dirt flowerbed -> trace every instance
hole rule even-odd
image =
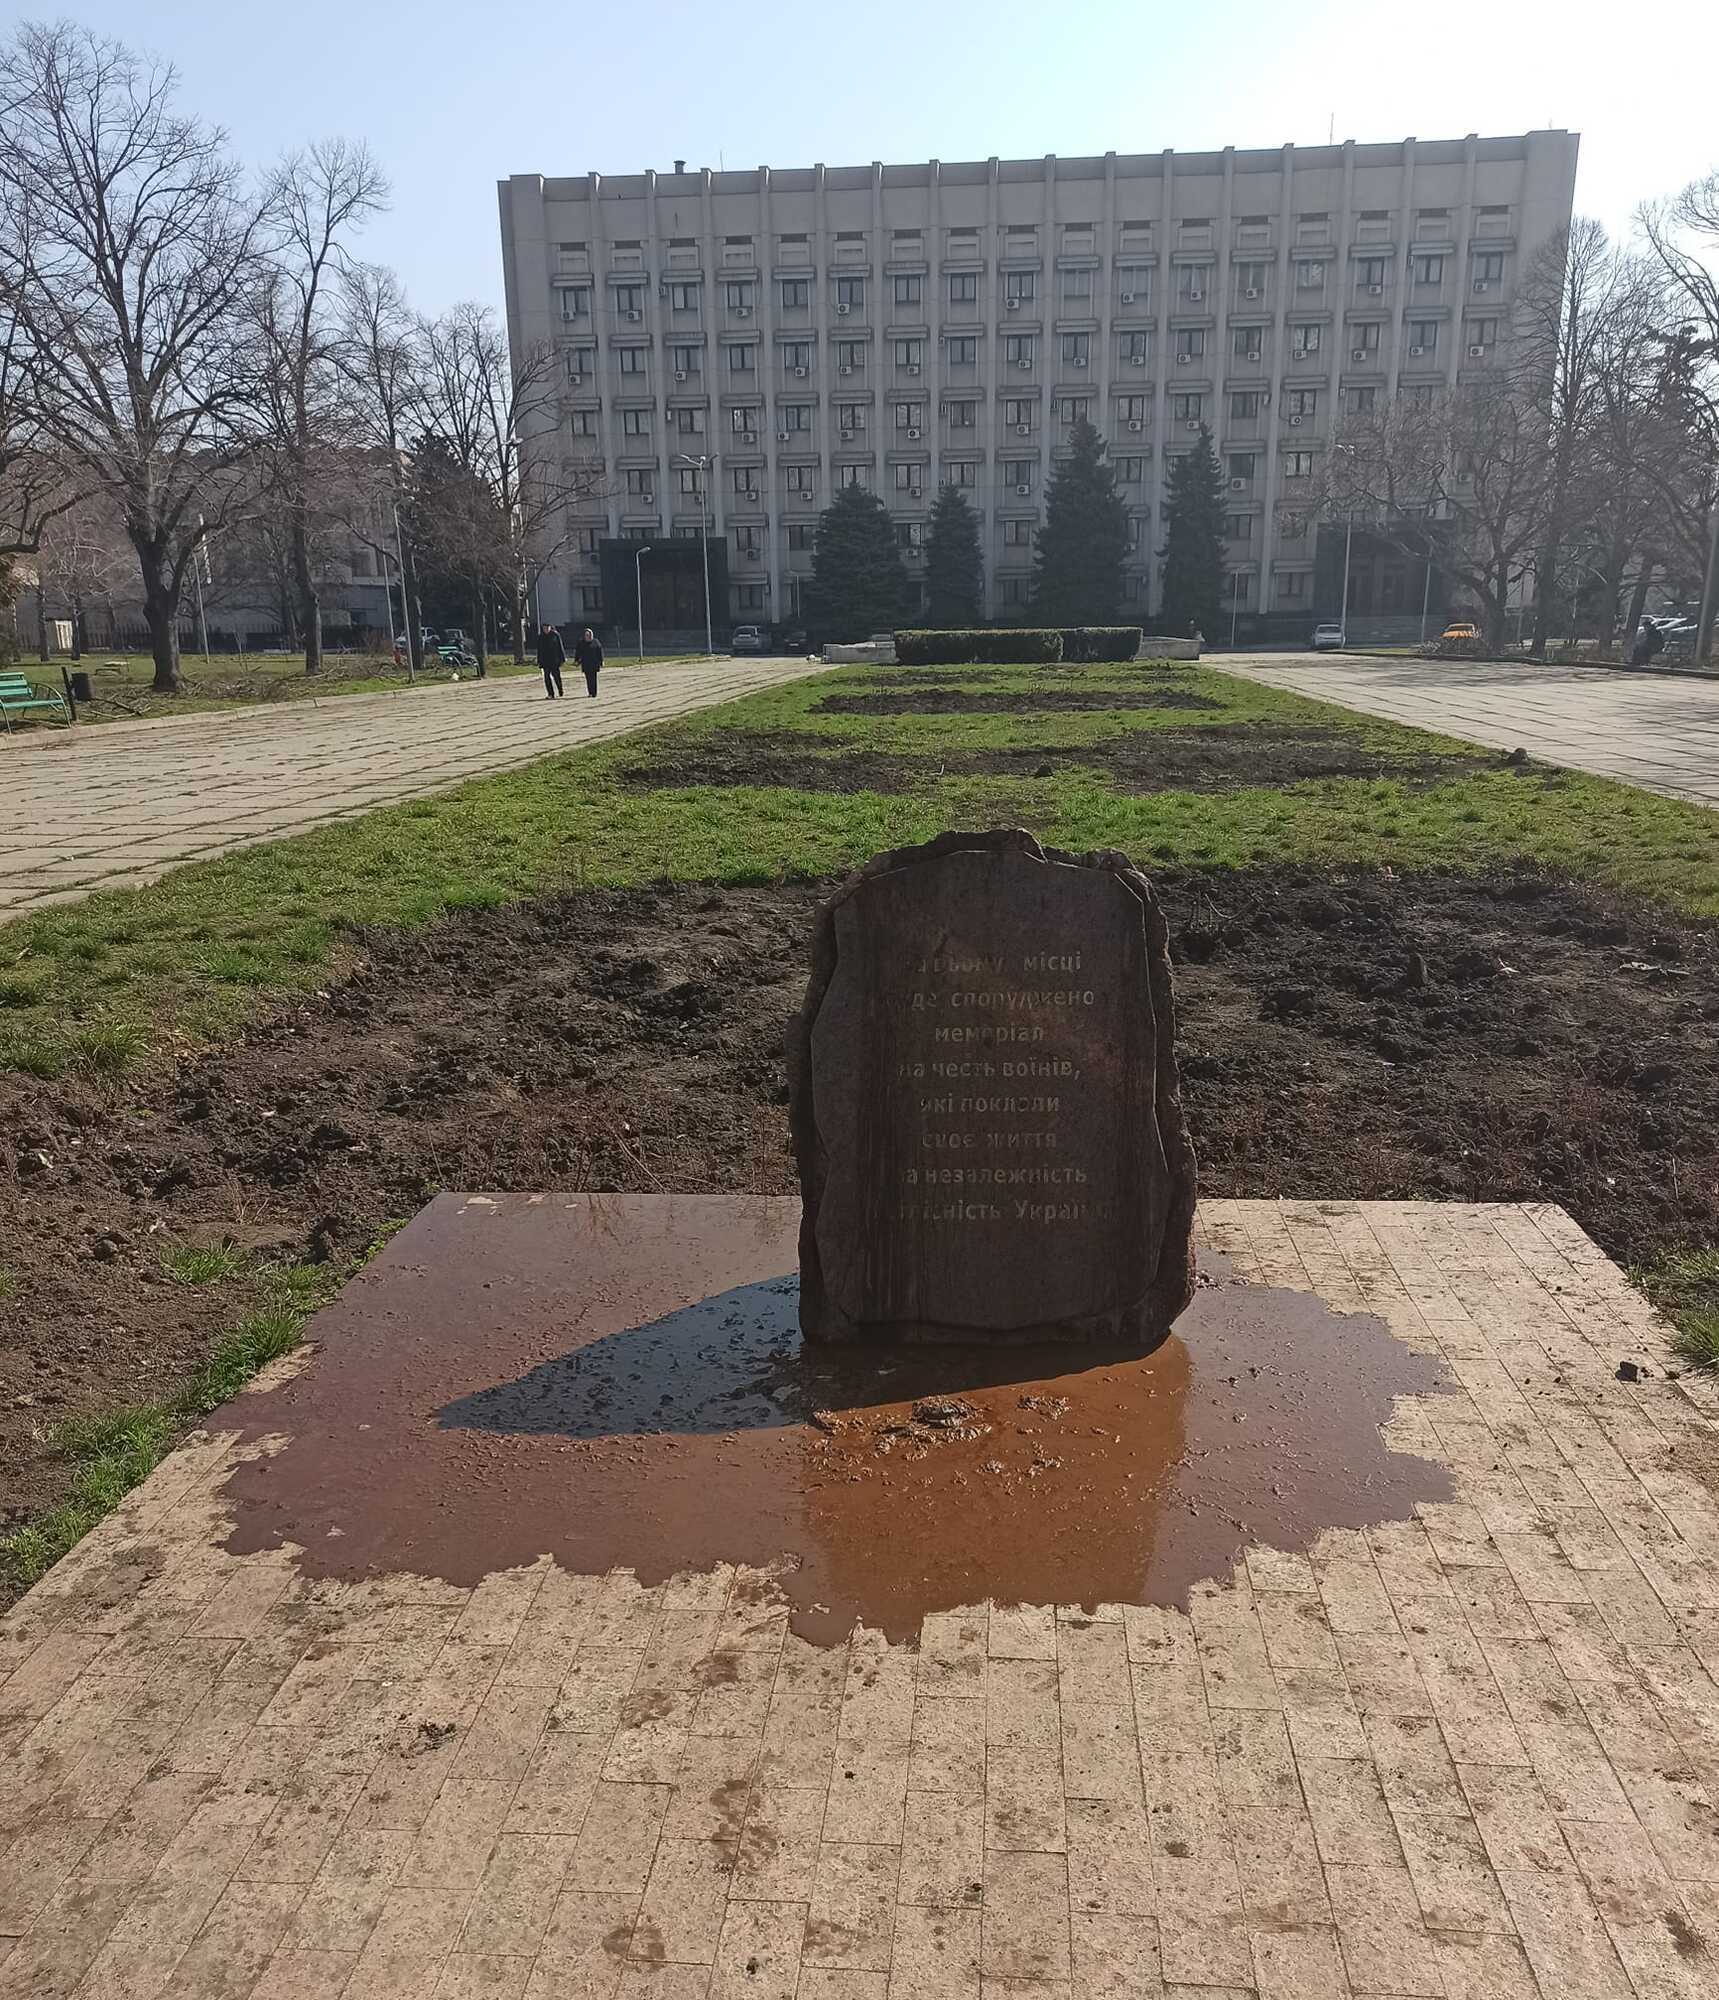
[[[56,1497],[64,1471],[49,1446],[54,1423],[170,1389],[244,1309],[248,1280],[186,1286],[163,1269],[168,1247],[230,1240],[254,1257],[339,1259],[440,1188],[793,1191],[782,1074],[783,1030],[800,997],[816,888],[583,893],[453,917],[427,930],[365,934],[352,977],[153,1084],[0,1082],[0,1234],[11,1293],[0,1301],[0,1523],[23,1519]],[[1212,1195],[1557,1200],[1614,1256],[1632,1263],[1675,1245],[1719,1243],[1719,944],[1711,930],[1605,902],[1532,873],[1466,878],[1280,869],[1160,875],[1178,952],[1183,1080],[1205,1188]]]

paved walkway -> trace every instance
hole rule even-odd
[[[1213,657],[1207,664],[1350,708],[1502,749],[1522,747],[1538,758],[1621,780],[1642,788],[1719,808],[1719,680],[1629,674],[1612,669],[1436,661],[1350,654],[1338,656],[1268,654]]]
[[[310,1582],[292,1551],[233,1556],[228,1475],[286,1442],[220,1433],[188,1443],[0,1624],[0,1997],[353,2000],[433,1996],[629,2000],[1331,2000],[1350,1993],[1455,2000],[1698,2000],[1719,1983],[1719,1382],[1668,1378],[1664,1329],[1564,1213],[1547,1207],[1208,1202],[1201,1229],[1246,1275],[1385,1316],[1401,1339],[1446,1358],[1457,1389],[1399,1400],[1385,1436],[1447,1467],[1454,1496],[1380,1529],[1326,1533],[1308,1553],[1259,1547],[1187,1606],[975,1606],[928,1617],[914,1646],[861,1629],[831,1647],[795,1637],[765,1575],[721,1569],[646,1587],[630,1569],[574,1576],[545,1560],[462,1587],[404,1572],[349,1585]],[[1645,1365],[1645,1380],[1617,1380],[1620,1355]]]
[[[551,706],[536,675],[397,693],[340,697],[137,723],[114,723],[0,740],[0,919],[94,890],[146,883],[174,867],[456,785],[474,776],[518,766],[553,750],[587,744],[823,669],[801,659],[771,658],[606,668],[595,704],[571,668],[566,700]]]

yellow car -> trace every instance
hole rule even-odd
[[[1477,642],[1480,636],[1477,625],[1470,621],[1458,620],[1449,624],[1441,635],[1441,642]]]

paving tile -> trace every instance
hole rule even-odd
[[[461,1952],[485,1957],[506,1956],[534,1957],[540,1947],[570,1863],[574,1841],[570,1836],[504,1833],[495,1843],[466,1917],[458,1948]]]
[[[1140,1804],[1130,1800],[1072,1800],[1068,1802],[1066,1831],[1069,1897],[1072,1913],[1135,1918],[1150,1918],[1156,1910],[1151,1814]]]
[[[982,1898],[984,1856],[987,1844],[986,1799],[981,1793],[965,1798],[952,1794],[932,1792],[908,1794],[898,1893],[899,1903],[929,1907],[977,1906]]]
[[[815,1928],[805,1904],[764,1902],[731,1902],[725,1915],[709,1990],[713,2000],[796,2000],[796,1987],[803,1994],[810,1989],[801,1986],[803,1954],[809,1970]],[[863,1988],[844,1994],[840,1987],[825,1987],[832,2000],[864,2000]],[[817,1927],[817,1940],[828,1943],[824,1929]],[[887,1950],[884,1965],[871,1969],[880,1973],[887,1968]],[[867,1968],[839,1968],[853,1973]]]
[[[1064,1981],[1071,1976],[1069,1891],[1066,1859],[1063,1855],[1031,1853],[987,1853],[981,1943],[982,1970],[986,1980]]]
[[[985,1845],[988,1849],[1024,1851],[1062,1851],[1066,1848],[1064,1774],[1060,1752],[1041,1749],[1008,1749],[998,1747],[987,1753],[981,1802]],[[1130,1752],[1127,1761],[1137,1775],[1137,1758]]]
[[[668,1787],[601,1782],[596,1786],[574,1850],[566,1878],[569,1886],[592,1893],[643,1892],[671,1797]]]
[[[821,1790],[796,1789],[760,1782],[751,1793],[743,1832],[739,1839],[731,1893],[737,1899],[808,1903],[813,1891],[827,1795]]]
[[[729,1897],[737,1844],[732,1841],[663,1839],[658,1844],[634,1932],[630,1956],[635,1960],[704,1965],[713,1964]]]
[[[807,1964],[858,1970],[888,1971],[900,1869],[900,1848],[827,1841],[821,1844],[812,1897],[805,1926],[804,1959]]]
[[[1441,2000],[1445,1990],[1439,1961],[1437,1936],[1427,1929],[1412,1879],[1405,1867],[1333,1866],[1325,1869],[1326,1887],[1349,1983],[1356,1992],[1429,1997]]]

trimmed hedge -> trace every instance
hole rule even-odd
[[[1142,630],[1137,626],[1088,626],[1056,629],[1011,627],[897,631],[894,636],[899,665],[955,665],[981,662],[1002,664],[1072,662],[1090,663],[1133,660],[1141,646]]]
[[[899,631],[894,634],[898,665],[956,665],[983,662],[1005,664],[1054,663],[1062,658],[1062,634],[1057,630],[1010,628],[996,630],[974,629]]]

